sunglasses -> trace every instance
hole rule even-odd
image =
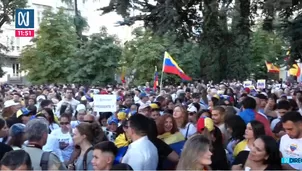
[[[60,125],[67,125],[71,123],[68,122],[60,122]]]
[[[84,121],[86,123],[93,123],[95,121],[86,121],[88,120]]]
[[[195,114],[195,112],[189,112],[188,114],[191,116]]]

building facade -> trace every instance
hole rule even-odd
[[[11,24],[4,24],[1,29],[3,31],[0,35],[0,39],[1,43],[7,47],[9,51],[3,53],[7,55],[1,62],[2,64],[2,69],[6,74],[0,79],[0,83],[8,82],[14,84],[22,84],[27,81],[25,81],[25,73],[21,71],[21,67],[18,59],[22,50],[28,45],[29,45],[32,38],[26,37],[15,37],[15,24],[14,20]],[[35,31],[37,31],[42,20],[44,11],[50,9],[55,11],[62,7],[65,8],[66,12],[73,15],[74,13],[74,7],[63,3],[59,0],[28,0],[28,9],[34,9]],[[79,1],[78,7],[80,11],[82,6],[82,1]]]
[[[99,15],[102,13],[96,9],[109,4],[110,0],[92,1],[85,1],[85,3],[81,0],[77,0],[78,4],[78,9],[83,17],[87,19],[89,26],[89,30],[84,31],[83,35],[90,35],[99,32],[101,26],[106,26],[109,34],[115,34],[119,38],[122,45],[126,42],[134,38],[132,31],[137,27],[143,26],[143,22],[137,22],[132,26],[117,26],[116,23],[123,20],[123,18],[115,13],[111,13],[104,15]],[[20,58],[20,53],[27,45],[31,44],[31,38],[21,37],[22,38],[15,37],[15,23],[14,21],[10,24],[6,24],[2,26],[0,36],[0,40],[2,44],[6,46],[10,51],[5,53],[8,57],[1,61],[2,65],[2,68],[6,74],[1,78],[0,76],[0,83],[8,82],[14,84],[22,84],[24,81],[25,72],[21,72],[21,67],[18,58]],[[35,14],[34,18],[35,22],[35,30],[38,30],[43,17],[43,12],[48,9],[55,11],[63,7],[68,14],[74,15],[74,6],[65,4],[60,1],[62,0],[28,0],[28,9],[34,9]]]

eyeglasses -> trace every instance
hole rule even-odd
[[[68,122],[60,122],[60,125],[67,125],[71,123]]]
[[[95,121],[89,121],[85,120],[87,121],[84,120],[85,123],[93,123]]]

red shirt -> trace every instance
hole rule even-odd
[[[256,120],[262,123],[263,123],[264,127],[265,127],[265,131],[266,135],[268,135],[272,137],[274,137],[272,132],[270,128],[270,124],[268,119],[262,115],[256,112],[255,119]]]

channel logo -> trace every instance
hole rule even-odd
[[[15,28],[20,29],[30,29],[28,28],[34,29],[34,10],[32,9],[16,9],[15,14]]]
[[[282,158],[281,161],[282,164],[293,164],[302,163],[302,158]]]

